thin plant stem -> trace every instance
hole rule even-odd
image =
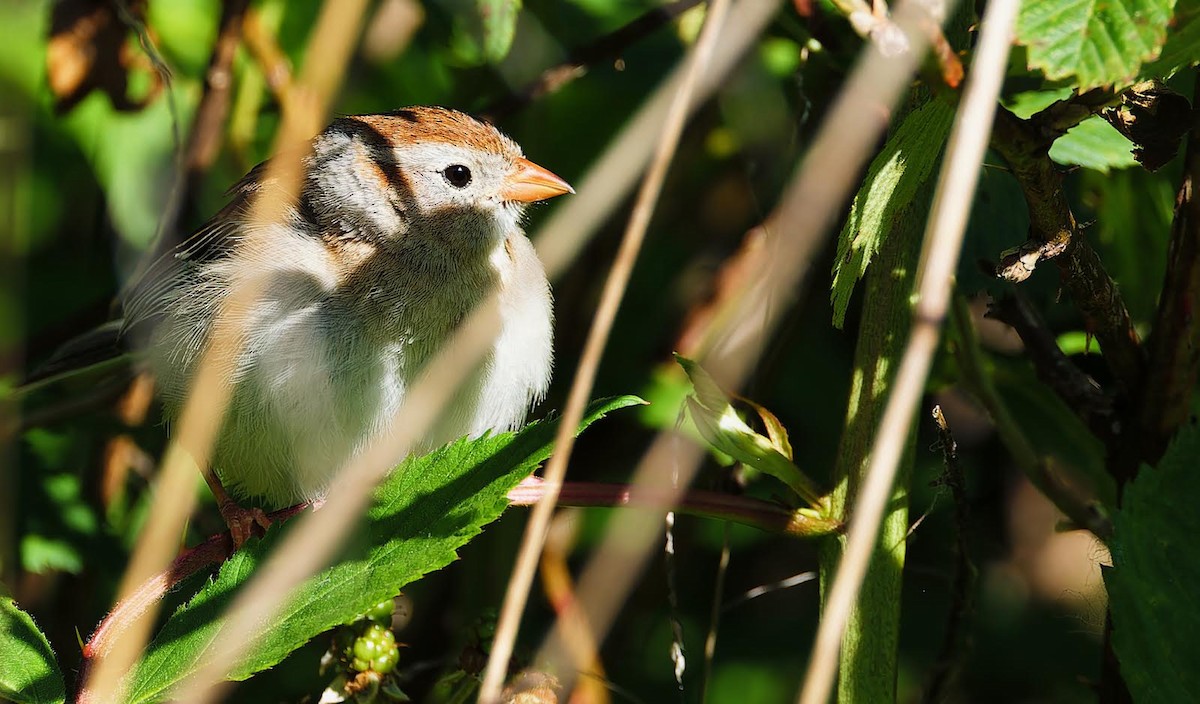
[[[609,335],[669,168],[684,129],[693,92],[700,75],[707,67],[731,0],[713,0],[708,7],[704,26],[689,59],[688,69],[676,93],[658,142],[658,146],[635,203],[629,222],[607,281],[573,381],[554,446],[555,450],[543,474],[550,489],[534,508],[507,589],[489,659],[483,675],[479,701],[490,702],[498,700],[538,561],[558,494],[574,444],[575,429],[581,421]]]
[[[970,76],[950,138],[946,159],[940,174],[923,247],[912,331],[871,452],[870,466],[849,525],[847,547],[831,585],[805,680],[798,701],[802,704],[826,704],[837,668],[840,642],[870,562],[899,464],[940,336],[940,328],[946,316],[972,198],[989,137],[1012,38],[1019,0],[993,0],[987,7]]]
[[[717,341],[702,361],[715,379],[729,389],[740,389],[797,292],[803,290],[804,279],[840,204],[844,202],[887,121],[891,109],[909,81],[926,47],[916,27],[925,15],[916,1],[899,4],[896,21],[909,35],[912,50],[888,56],[875,49],[867,51],[826,117],[804,160],[773,211],[763,224],[769,255],[736,294],[729,296],[729,312],[712,338]],[[574,608],[584,611],[598,638],[604,638],[656,547],[662,519],[629,514],[609,523],[607,535],[584,569]],[[678,495],[690,482],[704,454],[697,447],[666,430],[657,437],[638,464],[631,484]],[[721,40],[724,48],[737,41],[750,41],[774,15],[775,2],[742,0],[730,20],[730,38]],[[547,663],[568,690],[577,674],[569,670],[559,634],[553,631],[542,645],[534,661]]]
[[[724,525],[722,544],[714,582],[714,590],[711,603],[709,627],[705,642],[703,670],[699,701],[703,704],[706,700],[712,674],[721,615],[726,581],[731,554],[730,538],[731,524],[727,521]]]

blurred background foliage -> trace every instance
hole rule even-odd
[[[123,4],[145,18],[140,33],[117,18],[111,54],[94,57],[86,75],[47,75],[53,8],[47,1],[0,1],[0,138],[5,206],[0,265],[0,350],[4,383],[12,384],[69,338],[109,318],[114,294],[155,238],[177,182],[177,161],[199,100],[221,12],[220,0],[150,0]],[[624,481],[655,430],[675,422],[686,381],[667,366],[686,317],[713,296],[715,274],[768,212],[852,64],[860,42],[841,18],[821,10],[807,19],[785,2],[771,28],[689,125],[601,368],[596,396],[635,392],[655,402],[642,413],[619,414],[584,435],[570,470],[574,479]],[[5,587],[45,628],[67,673],[79,665],[77,634],[88,634],[110,604],[146,506],[165,432],[154,408],[140,424],[122,420],[110,389],[69,386],[48,391],[21,408],[20,435],[4,449],[0,507],[0,560]],[[1011,465],[982,413],[955,387],[956,373],[948,357],[939,363],[934,391],[957,433],[968,478],[970,555],[979,571],[977,603],[965,629],[951,701],[1087,701],[1099,668],[1105,596],[1098,568],[1103,549],[1083,534],[1055,534],[1056,513]],[[819,608],[815,581],[734,603],[739,594],[816,568],[815,545],[718,522],[681,517],[676,529],[678,610],[672,615],[661,557],[628,601],[602,654],[615,701],[697,701],[717,559],[726,538],[733,550],[708,702],[787,702],[798,687]],[[648,0],[524,0],[509,52],[496,62],[472,0],[379,0],[371,4],[366,26],[333,108],[340,114],[382,112],[413,103],[487,112],[567,55],[657,6]],[[788,322],[754,373],[745,395],[772,409],[789,429],[798,465],[823,478],[832,466],[846,408],[858,295],[842,331],[831,326],[832,241],[815,264],[807,287],[788,302]],[[702,17],[692,9],[556,90],[501,116],[499,123],[539,163],[575,182],[693,41]],[[1086,133],[1060,161],[1084,164],[1067,178],[1073,205],[1125,295],[1137,325],[1152,316],[1162,271],[1178,167],[1147,174],[1122,153],[1083,163],[1114,143],[1111,135]],[[401,669],[419,695],[440,671],[456,667],[481,618],[500,603],[526,513],[514,509],[463,551],[461,561],[409,588],[414,619],[402,633]],[[950,493],[938,483],[942,460],[929,427],[919,437],[902,624],[900,700],[915,701],[937,661],[950,608],[954,542]],[[218,160],[179,202],[178,237],[221,207],[224,190],[269,153],[280,112],[261,67],[242,46],[234,62],[231,110]],[[1005,329],[985,324],[982,332],[1000,390],[1037,443],[1101,475],[1099,447],[1040,383]],[[622,207],[556,285],[556,385],[538,413],[560,407],[626,216]],[[968,293],[992,286],[977,263],[1025,240],[1028,221],[1016,182],[1001,168],[984,169],[959,278]],[[296,701],[324,686],[316,662],[327,643],[312,643],[281,665],[237,687],[231,701]],[[291,66],[299,66],[320,2],[258,0],[250,7]],[[1099,378],[1108,376],[1072,309],[1057,301],[1057,275],[1040,269],[1028,289],[1079,364]],[[596,541],[611,510],[593,509],[575,513],[577,556]],[[534,596],[523,632],[531,648],[553,619],[546,600]],[[681,693],[671,672],[672,617],[680,620],[688,662]],[[222,528],[209,505],[189,527],[189,544]],[[1042,81],[1016,76],[1005,89],[1013,107]],[[699,483],[730,489],[729,470],[711,461]],[[57,9],[76,13],[108,3],[68,0]],[[50,88],[74,80],[79,92],[67,99]],[[774,488],[766,481],[745,489],[768,497]],[[554,203],[532,214],[533,232]]]

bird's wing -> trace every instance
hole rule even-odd
[[[186,239],[151,260],[124,290],[121,295],[123,317],[106,323],[67,341],[23,380],[21,388],[30,390],[54,383],[59,379],[115,362],[134,351],[131,341],[143,339],[144,333],[153,327],[163,313],[163,300],[189,266],[222,258],[231,250],[253,195],[260,189],[266,162],[253,169],[228,191],[231,201],[220,211]]]
[[[124,322],[121,330],[125,333],[154,325],[162,314],[164,299],[178,283],[181,275],[198,264],[217,260],[227,256],[235,244],[254,194],[260,190],[266,162],[253,169],[228,191],[231,201],[191,235],[152,260],[125,289],[121,296]]]

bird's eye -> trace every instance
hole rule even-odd
[[[471,182],[472,176],[470,169],[464,165],[458,164],[446,167],[441,173],[451,185],[457,188],[464,188]]]

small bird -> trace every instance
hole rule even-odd
[[[263,512],[241,510],[223,491],[270,509],[322,499],[335,473],[387,428],[419,371],[493,286],[497,290],[501,328],[486,360],[449,405],[423,446],[426,450],[456,437],[515,428],[547,390],[552,366],[552,302],[545,272],[521,226],[527,204],[574,191],[566,181],[524,158],[521,147],[490,124],[442,107],[409,107],[382,114],[338,118],[313,140],[298,199],[277,222],[254,224],[252,202],[275,187],[262,164],[231,189],[232,201],[190,238],[149,267],[125,297],[121,334],[145,344],[169,420],[178,414],[232,288],[250,272],[260,276],[260,295],[245,312],[241,349],[225,370],[233,390],[211,457],[219,503],[238,545],[249,535],[253,522],[263,523]]]

